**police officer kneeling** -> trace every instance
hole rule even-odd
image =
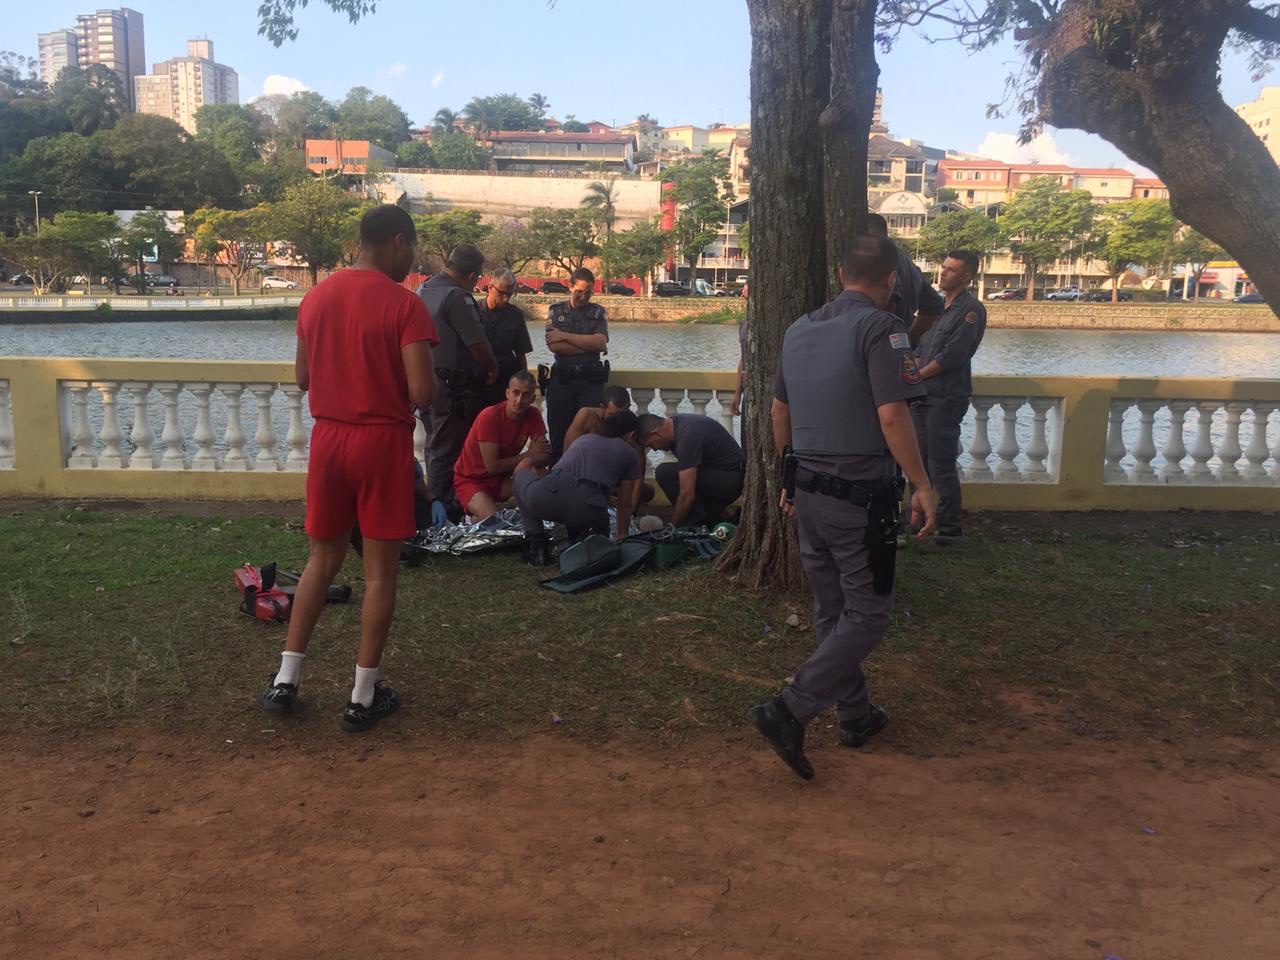
[[[853,239],[839,272],[844,291],[832,302],[795,322],[786,333],[775,382],[772,412],[774,443],[783,457],[782,509],[797,516],[802,566],[815,596],[815,624],[819,645],[781,695],[751,709],[751,720],[779,756],[802,778],[811,779],[815,772],[804,752],[805,725],[828,707],[837,707],[841,744],[858,748],[887,724],[889,715],[871,702],[861,664],[882,640],[890,621],[901,481],[896,478],[895,460],[912,483],[911,519],[924,537],[934,525],[935,498],[922,464],[907,402],[924,395],[906,331],[898,319],[884,310],[894,286],[898,252],[891,240],[864,236]]]

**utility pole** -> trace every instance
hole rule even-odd
[[[42,195],[42,191],[31,190],[27,193],[32,196],[35,204],[35,219],[37,236],[39,237],[40,233],[40,229],[39,196]]]

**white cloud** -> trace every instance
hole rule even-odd
[[[433,88],[437,88],[441,86],[445,79],[445,74],[443,70],[441,70],[432,78],[431,85]]]
[[[973,152],[982,157],[1007,163],[1035,163],[1069,165],[1069,156],[1058,147],[1052,135],[1045,133],[1040,134],[1028,144],[1019,144],[1016,134],[988,132],[985,139]]]
[[[403,77],[407,71],[406,65],[402,63],[395,63],[386,68],[386,73],[392,77]]]
[[[297,93],[308,91],[310,88],[296,78],[277,74],[268,76],[263,83],[263,96],[279,94],[286,96],[291,96]]]

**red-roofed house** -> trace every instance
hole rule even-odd
[[[1169,199],[1169,193],[1167,186],[1160,179],[1146,178],[1135,178],[1133,182],[1133,199]]]
[[[1128,170],[1115,168],[1075,168],[1075,188],[1090,191],[1096,203],[1113,203],[1131,199],[1133,195],[1134,174]]]
[[[1004,201],[1008,196],[1010,165],[998,161],[966,159],[947,157],[938,162],[935,184],[938,189],[949,188],[956,190],[959,196],[959,201],[966,206],[980,206]]]
[[[487,135],[485,145],[492,151],[493,161],[498,170],[553,174],[582,172],[588,163],[599,163],[619,173],[632,173],[635,138],[629,134],[609,133],[576,133],[532,131],[495,131]]]

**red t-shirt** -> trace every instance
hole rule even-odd
[[[537,407],[529,407],[520,421],[512,421],[506,414],[507,402],[504,400],[481,411],[469,432],[455,467],[455,476],[484,481],[488,476],[479,446],[480,442],[496,443],[498,447],[498,458],[513,457],[524,449],[529,439],[544,435],[546,430],[542,415]]]
[[[312,417],[357,425],[399,423],[412,426],[414,422],[401,348],[409,343],[428,341],[433,348],[439,342],[430,314],[421,299],[377,270],[344,269],[321,282],[306,294],[300,306],[297,333],[305,348],[310,378],[309,403]]]

